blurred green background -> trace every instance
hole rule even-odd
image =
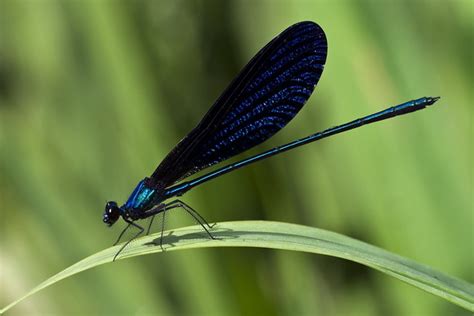
[[[325,29],[329,45],[327,64],[318,87],[306,106],[285,130],[245,156],[417,97],[441,95],[441,101],[427,110],[366,127],[292,151],[222,177],[189,192],[184,199],[210,221],[261,219],[298,223],[346,234],[424,263],[449,274],[473,282],[473,54],[473,1],[206,1],[2,1],[0,8],[0,107],[1,281],[0,306],[4,306],[49,276],[91,254],[111,245],[123,226],[106,227],[101,221],[105,200],[124,202],[138,181],[151,173],[162,158],[199,120],[239,70],[263,46],[286,27],[300,20],[314,20]],[[105,265],[56,284],[15,307],[8,315],[448,315],[468,314],[464,310],[394,279],[354,263],[323,256],[262,249],[206,249],[150,255]],[[177,226],[193,224],[187,217],[175,214]]]

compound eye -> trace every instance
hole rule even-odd
[[[106,204],[105,209],[107,211],[112,210],[110,209],[118,208],[118,206],[116,202],[112,201],[108,201]]]
[[[116,202],[112,201],[110,201],[106,203],[105,210],[103,217],[103,222],[108,224],[110,226],[114,224],[118,219],[120,216],[121,212]]]

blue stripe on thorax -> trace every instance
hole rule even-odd
[[[128,210],[132,209],[135,210],[144,210],[150,203],[152,201],[155,190],[147,187],[144,182],[144,180],[141,180],[130,196],[126,202],[123,207]]]

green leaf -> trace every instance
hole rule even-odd
[[[462,280],[454,278],[415,262],[366,243],[332,232],[310,227],[292,224],[266,221],[240,221],[219,223],[212,229],[212,233],[218,240],[209,239],[200,226],[194,226],[182,228],[165,232],[163,240],[164,252],[194,248],[215,247],[257,247],[307,252],[333,256],[353,261],[378,270],[447,300],[468,310],[474,311],[474,286]],[[111,261],[122,245],[117,245],[99,252],[86,258],[53,276],[42,283],[20,298],[4,308],[0,312],[3,313],[29,296],[61,280],[80,272]],[[134,240],[119,256],[117,260],[163,251],[159,244],[160,232]]]

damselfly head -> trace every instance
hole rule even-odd
[[[116,202],[112,201],[110,201],[106,203],[105,210],[103,216],[103,222],[107,224],[109,227],[113,225],[119,218],[121,214],[121,211]]]

